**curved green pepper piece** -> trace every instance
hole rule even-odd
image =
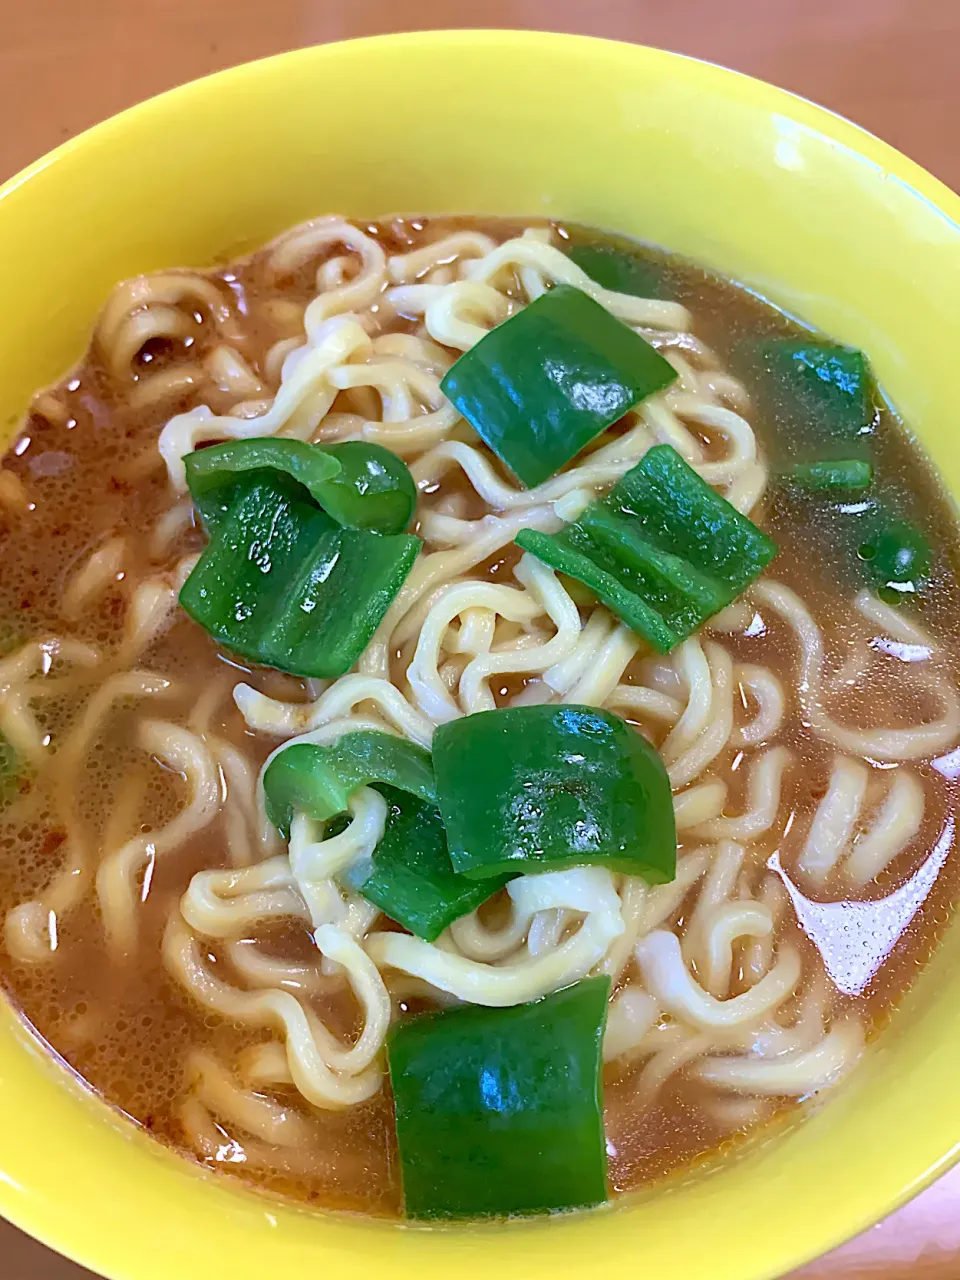
[[[236,485],[241,476],[252,471],[278,471],[286,473],[305,488],[318,505],[323,506],[324,485],[340,472],[341,464],[334,456],[302,441],[266,437],[227,442],[193,451],[184,459],[188,486],[192,497],[208,528],[213,529],[227,512],[237,492]]]
[[[473,880],[506,873],[527,874],[560,870],[579,865],[598,865],[660,883],[674,879],[676,871],[676,832],[670,784],[661,758],[643,736],[611,712],[573,704],[529,706],[479,712],[438,727],[433,744],[438,802],[446,828],[453,869]]]
[[[454,921],[477,908],[507,882],[507,876],[478,881],[456,874],[451,865],[443,822],[436,805],[411,794],[380,783],[374,783],[389,805],[384,833],[371,858],[350,868],[343,879],[392,919],[418,937],[431,943]]]
[[[787,482],[810,492],[833,491],[854,491],[868,488],[873,481],[873,467],[869,462],[859,459],[842,459],[834,461],[824,461],[794,464],[785,471],[784,478]]]
[[[339,463],[341,469],[321,486],[322,491],[316,498],[329,514],[345,527],[368,529],[388,534],[401,532],[408,525],[416,505],[417,489],[408,467],[398,456],[382,446],[361,441],[348,441],[324,447],[324,451]]]
[[[396,1108],[396,1125],[406,1214],[412,1219],[462,1218],[540,1213],[599,1204],[607,1199],[606,1156],[600,1077],[602,1046],[610,982],[606,977],[588,979],[533,1003],[507,1008],[465,1007],[415,1018],[398,1026],[387,1040],[387,1055]]]
[[[595,282],[605,289],[642,298],[669,300],[673,296],[665,279],[666,265],[652,256],[642,256],[641,253],[618,248],[605,244],[580,243],[565,249],[566,255]]]
[[[861,351],[819,338],[772,338],[757,345],[753,352],[745,351],[763,416],[774,428],[778,450],[795,461],[869,458],[876,417],[874,382],[868,361]]]
[[[639,402],[675,380],[677,372],[651,345],[581,290],[559,284],[489,332],[457,360],[441,381],[441,389],[496,455],[511,469],[525,487],[537,486],[559,470],[601,432]]]
[[[868,576],[877,587],[879,596],[889,603],[898,603],[920,591],[929,576],[932,559],[931,547],[924,535],[914,526],[904,521],[893,521],[882,523],[878,522],[871,535],[858,549],[858,554],[865,567]]]
[[[408,525],[416,504],[417,489],[405,462],[382,446],[357,440],[324,447],[295,440],[260,437],[223,443],[194,451],[184,459],[189,490],[209,530],[215,528],[227,513],[237,494],[237,481],[246,473],[258,471],[284,472],[304,487],[315,502],[343,527],[368,530],[388,534],[398,533]]]
[[[414,535],[385,535],[369,530],[345,529],[309,499],[301,485],[282,472],[259,468],[236,482],[228,510],[213,531],[208,545],[181,590],[179,600],[184,609],[223,646],[255,662],[303,676],[330,678],[343,674],[358,659],[409,572],[422,544]]]
[[[263,783],[268,819],[287,837],[294,812],[303,812],[316,821],[325,821],[346,810],[350,796],[360,786],[383,782],[436,805],[434,773],[430,753],[417,745],[387,733],[364,730],[346,734],[335,744],[324,746],[306,743],[295,743],[276,755],[264,773]]]
[[[670,445],[656,445],[626,474],[606,497],[590,503],[581,516],[554,535],[528,529],[520,531],[514,541],[553,568],[584,583],[627,624],[659,652],[666,653],[738,596],[776,554],[776,544],[710,487]]]

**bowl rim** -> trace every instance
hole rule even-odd
[[[856,151],[911,187],[950,218],[946,206],[954,205],[952,221],[960,222],[960,195],[908,155],[847,116],[804,95],[713,60],[645,44],[590,35],[525,28],[456,27],[384,33],[308,45],[252,59],[182,82],[111,114],[54,147],[0,183],[0,201],[54,163],[124,125],[128,120],[151,114],[173,98],[185,98],[246,75],[253,69],[315,57],[319,52],[345,48],[439,44],[467,46],[472,39],[496,39],[535,44],[580,45],[586,48],[628,50],[710,70],[729,82],[738,81],[750,91],[787,104],[801,105],[805,114],[841,145],[856,144]]]
[[[773,111],[813,128],[838,147],[866,160],[925,202],[932,210],[955,226],[960,225],[960,195],[916,162],[863,127],[801,95],[714,62],[651,46],[585,35],[510,28],[455,28],[389,33],[306,46],[237,64],[170,88],[114,114],[60,144],[0,184],[1,202],[46,170],[127,126],[128,122],[162,114],[168,102],[201,99],[222,85],[244,80],[253,70],[337,56],[338,49],[391,46],[398,49],[420,47],[468,48],[473,40],[507,41],[521,47],[578,46],[586,57],[603,50],[635,51],[637,56],[686,67],[689,74],[709,73],[717,82],[733,86],[755,109]],[[903,1205],[960,1161],[960,1139],[898,1191],[838,1231],[820,1232],[807,1250],[784,1252],[777,1262],[778,1269],[796,1267],[847,1240]],[[22,1196],[0,1167],[0,1213],[15,1225],[52,1249],[72,1258],[71,1242],[52,1225],[49,1215],[37,1209],[37,1200]],[[101,1101],[24,1021],[3,993],[0,1000],[10,1008],[33,1046],[41,1046],[46,1060],[37,1069],[52,1068],[64,1088],[81,1091],[96,1104],[98,1123],[113,1123],[132,1130],[134,1126]],[[161,1159],[182,1159],[161,1150],[154,1153]],[[143,1139],[144,1149],[160,1146],[151,1139]],[[126,1252],[131,1261],[136,1255],[135,1244]],[[103,1274],[117,1276],[118,1272],[111,1266]],[[87,1256],[82,1265],[99,1265]]]

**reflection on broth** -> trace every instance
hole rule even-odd
[[[363,226],[330,217],[298,226],[249,258],[210,272],[171,271],[118,285],[98,320],[85,361],[57,387],[40,393],[0,472],[0,743],[0,965],[9,995],[41,1036],[98,1093],[173,1148],[258,1186],[318,1204],[393,1216],[415,1208],[412,1150],[420,1138],[407,1093],[426,1048],[394,1034],[387,1077],[387,1032],[431,1010],[512,1010],[519,1037],[525,1007],[593,976],[610,982],[602,1055],[608,1186],[624,1192],[697,1160],[847,1076],[944,929],[958,889],[953,820],[960,724],[954,639],[960,618],[948,503],[900,425],[878,398],[852,433],[818,423],[817,378],[851,398],[867,373],[843,347],[812,367],[804,350],[814,339],[750,293],[671,257],[573,227],[490,219],[398,218]],[[650,868],[591,855],[513,864],[464,872],[469,857],[492,860],[503,831],[490,829],[459,866],[451,776],[473,714],[524,708],[515,732],[547,744],[574,725],[548,709],[600,708],[589,738],[617,744],[622,720],[654,747],[673,791],[677,866],[656,865],[653,808],[638,842]],[[548,472],[524,487],[503,461],[517,437],[488,448],[460,412],[479,395],[460,356],[565,286],[590,298],[668,362],[668,384],[624,391],[632,404],[555,466],[546,437],[510,465]],[[779,545],[720,600],[704,567],[662,558],[632,569],[630,601],[606,596],[569,555],[598,498],[665,452],[679,486],[692,469],[743,517],[741,549]],[[301,611],[321,624],[324,584],[352,565],[326,625],[343,631],[344,670],[304,623],[282,672],[277,621],[267,643],[238,611],[217,614],[206,569],[247,499],[254,524],[265,467],[279,496],[275,524],[293,510],[336,546]],[[210,444],[268,438],[332,445],[364,440],[404,460],[417,489],[412,520],[402,506],[406,471],[333,492],[336,476],[269,460],[204,500],[199,486]],[[270,780],[290,740],[338,749],[358,731],[435,749],[436,785],[410,780],[427,757],[415,750],[355,779],[321,816],[288,778],[282,805]],[[383,878],[388,839],[443,851],[451,907],[433,931],[391,918]],[[349,634],[350,592],[377,576],[378,608]],[[520,1076],[483,1085],[488,1112],[521,1107]],[[671,590],[713,601],[685,631],[669,609]],[[499,747],[458,765],[480,790]],[[248,562],[294,555],[287,543],[260,541]],[[571,396],[585,414],[607,403],[585,381]],[[552,762],[533,754],[514,767],[519,787]],[[586,1015],[583,1003],[556,1015],[561,1038]],[[514,1207],[564,1207],[601,1198],[571,1190],[571,1198]],[[629,733],[638,778],[656,774]],[[643,589],[666,581],[652,621]],[[679,631],[655,651],[660,615]],[[503,757],[521,750],[505,728]]]

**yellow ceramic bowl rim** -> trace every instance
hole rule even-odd
[[[311,1268],[432,1280],[450,1277],[606,1276],[616,1270],[691,1280],[759,1280],[783,1273],[865,1227],[925,1186],[960,1154],[960,1093],[954,1085],[960,1024],[936,993],[957,994],[947,959],[938,954],[899,1018],[909,1019],[910,1037],[894,1037],[862,1067],[860,1082],[773,1144],[761,1141],[717,1175],[677,1180],[596,1214],[504,1226],[430,1231],[307,1211],[240,1192],[161,1150],[87,1094],[23,1027],[4,1001],[0,1007],[0,1206],[3,1215],[53,1247],[115,1280],[156,1280],[205,1275],[247,1280]],[[657,50],[579,37],[508,31],[441,31],[372,38],[292,52],[196,81],[133,108],[63,145],[0,187],[0,243],[14,247],[67,222],[49,206],[59,175],[97,155],[101,179],[109,156],[122,185],[131,136],[162,138],[165,125],[189,115],[200,122],[221,103],[261,103],[308,91],[311,76],[344,87],[360,69],[410,73],[412,83],[446,58],[463,76],[502,73],[495,90],[518,113],[532,117],[531,94],[560,103],[550,78],[578,72],[599,96],[607,83],[623,86],[609,128],[625,136],[640,91],[674,96],[681,112],[700,95],[730,115],[747,138],[752,122],[779,130],[783,171],[811,166],[838,194],[862,188],[904,233],[893,240],[933,280],[937,261],[952,282],[960,262],[960,199],[910,160],[847,121],[777,88],[718,67]],[[770,286],[770,294],[846,340],[859,340],[877,360],[881,379],[913,422],[937,419],[921,436],[958,491],[960,454],[942,440],[934,388],[927,401],[909,382],[909,359],[863,321],[818,296],[805,310],[801,291]],[[51,327],[51,355],[37,355],[29,376],[53,378],[92,320],[94,308],[84,296],[81,314]],[[18,373],[18,340],[12,327],[0,367],[8,427],[22,413],[30,386]],[[930,284],[930,329],[949,313]],[[729,271],[762,288],[766,281],[730,262]],[[745,173],[744,181],[785,185],[787,178]],[[18,256],[10,251],[7,276],[17,279]],[[158,266],[147,248],[137,269]],[[873,235],[868,216],[857,233]]]

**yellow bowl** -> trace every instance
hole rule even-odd
[[[0,421],[10,433],[35,389],[59,376],[82,351],[94,316],[115,280],[172,264],[201,265],[256,245],[297,220],[328,211],[370,216],[395,210],[551,215],[608,228],[660,243],[748,283],[789,311],[868,352],[886,389],[956,492],[960,492],[954,349],[960,278],[960,200],[910,161],[849,123],[784,92],[719,68],[654,50],[566,36],[508,32],[442,32],[378,38],[294,52],[193,83],[114,118],[46,157],[0,190]],[[89,1096],[25,1031],[7,1005],[0,1012],[0,1212],[63,1252],[117,1280],[348,1273],[428,1280],[641,1274],[678,1280],[751,1280],[778,1275],[871,1223],[921,1187],[960,1153],[960,970],[960,931],[956,927],[846,1089],[804,1122],[759,1142],[709,1175],[684,1178],[600,1213],[501,1227],[426,1231],[315,1213],[253,1197],[168,1155]]]

